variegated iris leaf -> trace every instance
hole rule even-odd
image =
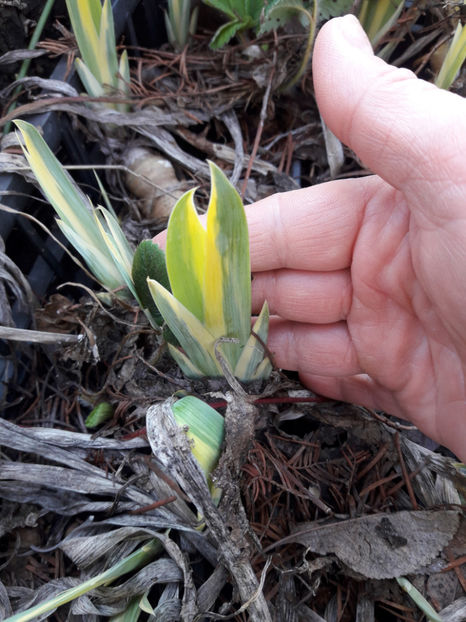
[[[181,346],[182,351],[170,345],[172,355],[188,377],[222,376],[222,360],[239,379],[246,381],[267,377],[271,370],[270,362],[266,359],[262,342],[266,343],[268,327],[268,309],[265,303],[254,330],[260,339],[251,334],[251,291],[248,231],[244,209],[239,195],[219,168],[214,163],[209,163],[211,174],[211,193],[205,226],[201,223],[193,202],[194,191],[190,191],[182,196],[173,209],[168,225],[166,247],[167,267],[172,293],[168,292],[161,284],[153,280],[148,280],[149,289],[162,316]]]
[[[169,287],[164,254],[154,243],[148,240],[140,244],[145,251],[141,257],[141,248],[135,254],[126,238],[110,205],[109,210],[99,205],[96,209],[56,158],[34,126],[18,119],[15,123],[21,132],[24,142],[23,151],[44,194],[58,215],[57,223],[65,236],[76,250],[81,254],[89,268],[96,278],[104,287],[120,296],[128,298],[130,292],[144,311],[153,327],[161,325],[161,316],[153,303],[148,306],[147,299],[151,298],[146,286],[146,276],[154,277]],[[142,280],[146,289],[141,286]]]
[[[65,236],[82,256],[97,279],[107,290],[119,290],[120,295],[128,295],[128,289],[135,295],[131,274],[133,252],[116,219],[109,211],[102,207],[95,209],[90,200],[81,190],[53,154],[35,127],[27,122],[19,120],[14,122],[21,132],[24,142],[23,151],[40,186],[44,195],[58,214],[57,222]]]
[[[82,59],[76,59],[76,68],[83,84],[88,94],[93,97],[101,97],[105,95],[118,93],[126,95],[129,91],[129,80],[130,74],[127,54],[125,50],[118,61],[117,54],[112,10],[110,0],[105,0],[102,6],[101,0],[66,0],[67,9]],[[106,105],[124,111],[129,108],[126,104],[113,105],[108,102]]]

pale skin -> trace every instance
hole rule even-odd
[[[348,16],[329,21],[318,34],[313,55],[313,75],[318,106],[328,126],[376,175],[327,183],[270,197],[246,208],[250,231],[254,313],[266,298],[274,315],[268,343],[279,368],[298,371],[303,383],[318,394],[384,411],[413,422],[425,434],[450,449],[463,461],[466,455],[466,100],[421,80],[405,69],[397,69],[374,57],[368,41],[355,18]]]

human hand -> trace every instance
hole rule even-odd
[[[266,298],[275,317],[271,323],[269,345],[278,367],[298,371],[303,383],[319,394],[382,410],[411,421],[424,433],[466,459],[466,100],[418,79],[409,70],[393,68],[374,56],[365,34],[353,16],[328,21],[316,40],[313,61],[315,90],[321,114],[332,131],[376,174],[372,177],[335,181],[265,199],[247,208],[250,231],[254,312]]]

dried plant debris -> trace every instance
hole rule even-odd
[[[449,551],[453,562],[462,552],[464,522],[459,530],[459,508],[427,509],[421,496],[414,495],[421,510],[396,509],[410,503],[400,469],[395,477],[398,454],[392,428],[370,418],[366,411],[348,407],[337,414],[342,424],[340,431],[327,423],[305,424],[310,430],[304,439],[270,426],[257,409],[241,397],[226,396],[226,453],[216,473],[216,483],[224,489],[224,497],[218,508],[212,502],[205,478],[194,459],[185,434],[174,423],[168,401],[151,407],[147,414],[147,434],[154,456],[147,458],[147,439],[139,436],[126,440],[51,429],[22,428],[4,420],[0,421],[0,443],[5,451],[37,456],[36,463],[2,460],[0,494],[4,504],[33,504],[29,513],[39,524],[50,511],[77,525],[64,539],[62,531],[50,530],[44,550],[61,550],[80,570],[80,577],[52,580],[34,590],[4,585],[16,612],[102,571],[151,538],[159,538],[165,552],[122,584],[99,588],[69,605],[74,615],[117,615],[128,598],[150,588],[152,608],[188,621],[208,610],[230,614],[248,609],[248,620],[332,619],[331,606],[338,607],[334,585],[348,602],[348,614],[360,616],[341,618],[370,620],[375,604],[382,601],[407,606],[401,591],[381,579],[404,573],[421,573],[433,577],[450,562],[442,556],[442,550]],[[443,496],[446,486],[435,486],[436,478],[448,479],[453,473],[451,460],[437,456],[430,463],[424,459],[423,468],[411,481],[426,469],[434,483],[428,494]],[[315,420],[330,417],[325,406],[282,405],[287,422],[312,416]],[[358,440],[358,433],[374,436],[373,426],[382,428],[392,446],[375,447]],[[357,584],[365,577],[376,578],[370,602],[356,598]],[[438,603],[462,612],[455,573],[449,587],[450,601],[437,599]],[[225,585],[234,586],[233,597],[222,596]],[[281,409],[270,405],[265,410],[275,414],[278,423]],[[194,561],[204,564],[200,583]],[[8,532],[16,527],[6,522],[7,512],[1,526]],[[437,595],[432,580],[426,597]],[[289,408],[300,409],[294,419]],[[303,526],[300,515],[312,521]],[[408,441],[410,455],[418,455]],[[239,492],[247,502],[245,513]],[[353,437],[345,428],[357,430]],[[343,444],[335,450],[336,438]],[[363,505],[350,501],[359,497]],[[170,528],[170,539],[163,533]],[[260,420],[262,429],[254,430]]]
[[[234,439],[230,437],[229,453],[230,457],[229,469],[232,475],[229,481],[222,479],[218,485],[229,484],[229,490],[219,508],[214,505],[204,474],[199,465],[192,455],[190,445],[185,434],[176,424],[171,411],[171,399],[164,403],[150,408],[147,414],[147,434],[153,453],[194,503],[213,540],[224,563],[230,572],[242,603],[248,603],[248,611],[251,621],[264,622],[271,621],[270,613],[262,590],[246,553],[249,547],[244,530],[244,514],[237,510],[241,504],[235,480],[235,474],[239,472],[241,452],[246,449],[241,442],[244,439],[236,434]],[[237,431],[250,426],[254,416],[254,407],[239,399],[229,395],[226,419],[226,438],[228,439],[228,426],[233,426]]]
[[[379,577],[395,576],[399,572],[420,572],[423,577],[432,577],[464,555],[459,544],[464,523],[447,549],[445,545],[454,532],[466,479],[451,460],[409,441],[402,429],[362,408],[326,403],[293,403],[293,399],[315,399],[291,382],[277,382],[266,389],[265,404],[251,405],[242,398],[229,397],[225,454],[216,475],[216,483],[225,490],[224,499],[218,508],[213,505],[203,474],[196,469],[187,439],[168,416],[166,401],[148,409],[147,432],[153,455],[148,457],[149,442],[141,430],[148,397],[135,388],[141,381],[160,397],[171,394],[175,385],[162,378],[158,385],[154,373],[137,358],[157,348],[156,342],[143,347],[144,330],[131,324],[132,311],[120,325],[92,304],[74,305],[61,297],[50,304],[49,327],[57,310],[61,323],[56,327],[65,333],[79,330],[82,322],[92,332],[111,371],[92,381],[112,392],[118,387],[117,399],[138,403],[127,416],[120,408],[122,428],[110,421],[98,435],[49,427],[22,427],[0,419],[0,444],[3,450],[0,472],[0,496],[5,518],[1,523],[4,533],[17,533],[22,527],[7,521],[8,507],[29,507],[28,516],[45,535],[35,546],[66,554],[69,577],[76,575],[75,566],[81,568],[81,543],[104,552],[91,566],[92,573],[130,550],[132,544],[168,530],[181,555],[176,562],[180,579],[164,588],[154,585],[152,608],[177,613],[179,620],[208,610],[230,615],[243,607],[262,620],[296,610],[299,619],[329,618],[323,603],[335,597],[336,584],[354,616],[360,576]],[[65,364],[56,358],[63,391],[66,377],[71,391],[74,377],[87,378],[95,365],[70,359]],[[400,590],[378,578],[372,607],[385,600],[410,608]],[[34,592],[18,592],[13,575],[0,574],[17,611],[19,603],[33,602]],[[430,592],[440,605],[448,606],[459,597],[461,567],[450,569],[450,601],[438,598],[432,583]],[[289,538],[290,532],[306,521],[321,537],[311,546]],[[78,525],[67,538],[50,526],[48,516],[59,516]],[[335,523],[346,533],[353,523],[366,535],[365,541],[356,534],[340,551]],[[423,540],[428,528],[417,539],[407,532],[408,524],[417,529],[424,518],[431,522],[432,547]],[[109,591],[96,607],[100,611],[117,611],[113,604]],[[92,599],[81,597],[78,610],[90,616]],[[222,388],[197,383],[189,388],[199,394]],[[173,373],[166,358],[154,363],[164,375]],[[38,408],[30,413],[29,425],[45,414]],[[226,406],[225,395],[206,396]],[[76,583],[51,584],[55,592]],[[406,554],[414,542],[418,557]],[[90,575],[87,567],[80,569],[81,579]],[[119,538],[120,548],[108,545]],[[360,542],[358,558],[353,542]],[[205,526],[199,531],[200,515]],[[117,342],[108,335],[119,334]]]
[[[311,551],[324,555],[333,553],[350,569],[366,578],[392,578],[406,574],[414,574],[430,563],[455,535],[459,524],[459,511],[451,510],[441,511],[403,511],[385,515],[379,514],[325,524],[306,523],[296,525],[292,533],[286,540],[304,545]]]

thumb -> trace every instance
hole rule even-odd
[[[440,89],[429,83],[419,79],[409,70],[395,68],[373,55],[371,45],[357,19],[352,14],[326,22],[317,37],[313,57],[313,72],[316,97],[322,116],[329,127],[345,144],[349,146],[368,167],[394,187],[404,192],[413,204],[424,212],[435,211],[427,216],[453,216],[464,212],[464,194],[466,190],[466,167],[464,161],[466,142],[466,101],[459,96]],[[426,192],[435,197],[435,201],[426,201]]]

